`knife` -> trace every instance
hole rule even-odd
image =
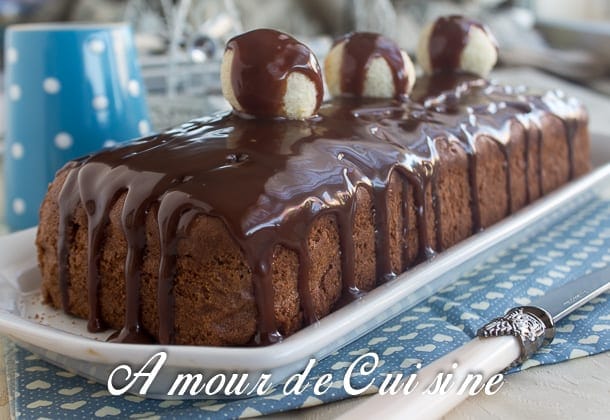
[[[428,365],[417,373],[418,387],[412,392],[406,395],[401,392],[394,394],[376,395],[342,415],[340,419],[367,418],[377,417],[385,419],[423,419],[438,418],[444,415],[469,396],[468,392],[460,392],[460,386],[454,386],[445,393],[438,392],[426,393],[425,390],[438,379],[439,374],[445,375],[450,373],[455,384],[463,384],[469,374],[482,374],[483,384],[493,376],[506,369],[524,362],[542,346],[550,343],[554,339],[555,323],[592,299],[610,289],[610,266],[570,281],[550,291],[530,305],[512,308],[502,317],[494,319],[478,330],[477,337],[459,348]]]

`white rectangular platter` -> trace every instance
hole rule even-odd
[[[594,195],[610,197],[610,165],[606,165],[534,203],[501,222],[442,253],[430,261],[423,263],[374,290],[359,300],[337,311],[279,343],[271,346],[239,348],[192,346],[118,344],[104,341],[113,331],[100,334],[87,333],[85,321],[68,316],[41,303],[40,274],[37,267],[34,242],[35,228],[0,237],[0,332],[50,362],[106,385],[110,372],[121,364],[128,364],[136,371],[157,352],[165,351],[168,358],[145,396],[153,398],[206,398],[206,394],[178,397],[168,397],[167,392],[178,374],[184,372],[197,372],[208,378],[216,374],[246,373],[253,386],[263,374],[269,374],[272,384],[279,384],[289,376],[303,369],[311,358],[321,359],[440,290],[492,254],[515,242],[535,234]]]

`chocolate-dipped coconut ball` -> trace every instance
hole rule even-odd
[[[227,44],[221,66],[221,84],[223,95],[235,110],[242,114],[254,117],[284,117],[290,119],[305,119],[315,114],[321,103],[323,95],[323,85],[320,67],[316,58],[308,47],[287,34],[269,29],[257,29],[232,38]]]
[[[432,73],[446,71],[461,71],[476,74],[483,77],[487,76],[497,61],[497,41],[487,26],[473,19],[457,15],[453,15],[439,18],[424,28],[421,33],[418,46],[417,57],[418,62],[426,73]]]
[[[354,32],[346,35],[338,39],[331,49],[325,60],[324,71],[328,88],[332,96],[348,96],[389,98],[401,96],[410,92],[415,81],[415,73],[412,61],[406,53],[400,49],[394,41],[380,34],[364,32]]]

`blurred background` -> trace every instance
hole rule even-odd
[[[0,37],[8,25],[29,22],[129,22],[134,31],[153,129],[159,131],[197,117],[229,108],[220,91],[220,62],[226,41],[233,36],[249,29],[268,27],[288,32],[310,46],[321,62],[336,36],[355,30],[380,32],[395,39],[413,58],[421,28],[440,15],[462,14],[477,18],[491,27],[499,43],[499,63],[491,75],[493,79],[515,85],[523,84],[543,89],[560,89],[582,101],[589,109],[594,165],[610,161],[610,120],[606,117],[610,105],[610,0],[461,0],[445,1],[411,0],[29,0],[0,0]],[[5,100],[0,99],[0,167],[3,160]],[[0,210],[0,233],[5,231],[3,210]],[[4,189],[4,179],[0,174],[0,191]],[[4,90],[0,83],[0,97]]]
[[[422,0],[124,0],[0,0],[0,24],[3,30],[8,24],[41,21],[129,21],[134,29],[155,128],[161,129],[200,115],[228,107],[220,94],[218,71],[220,59],[226,40],[238,33],[257,27],[272,27],[291,33],[308,44],[322,60],[335,36],[353,30],[365,30],[381,32],[396,39],[402,48],[413,54],[421,27],[441,14],[459,13],[477,17],[491,27],[500,44],[500,68],[526,66],[610,95],[610,0],[525,0],[517,1],[481,0],[430,1]]]

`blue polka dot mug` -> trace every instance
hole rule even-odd
[[[5,167],[5,212],[7,224],[11,230],[23,229],[38,224],[38,209],[50,182],[59,168],[68,161],[106,146],[148,134],[151,129],[142,81],[131,30],[127,24],[78,24],[41,23],[8,26],[5,38],[5,84],[6,110]]]

